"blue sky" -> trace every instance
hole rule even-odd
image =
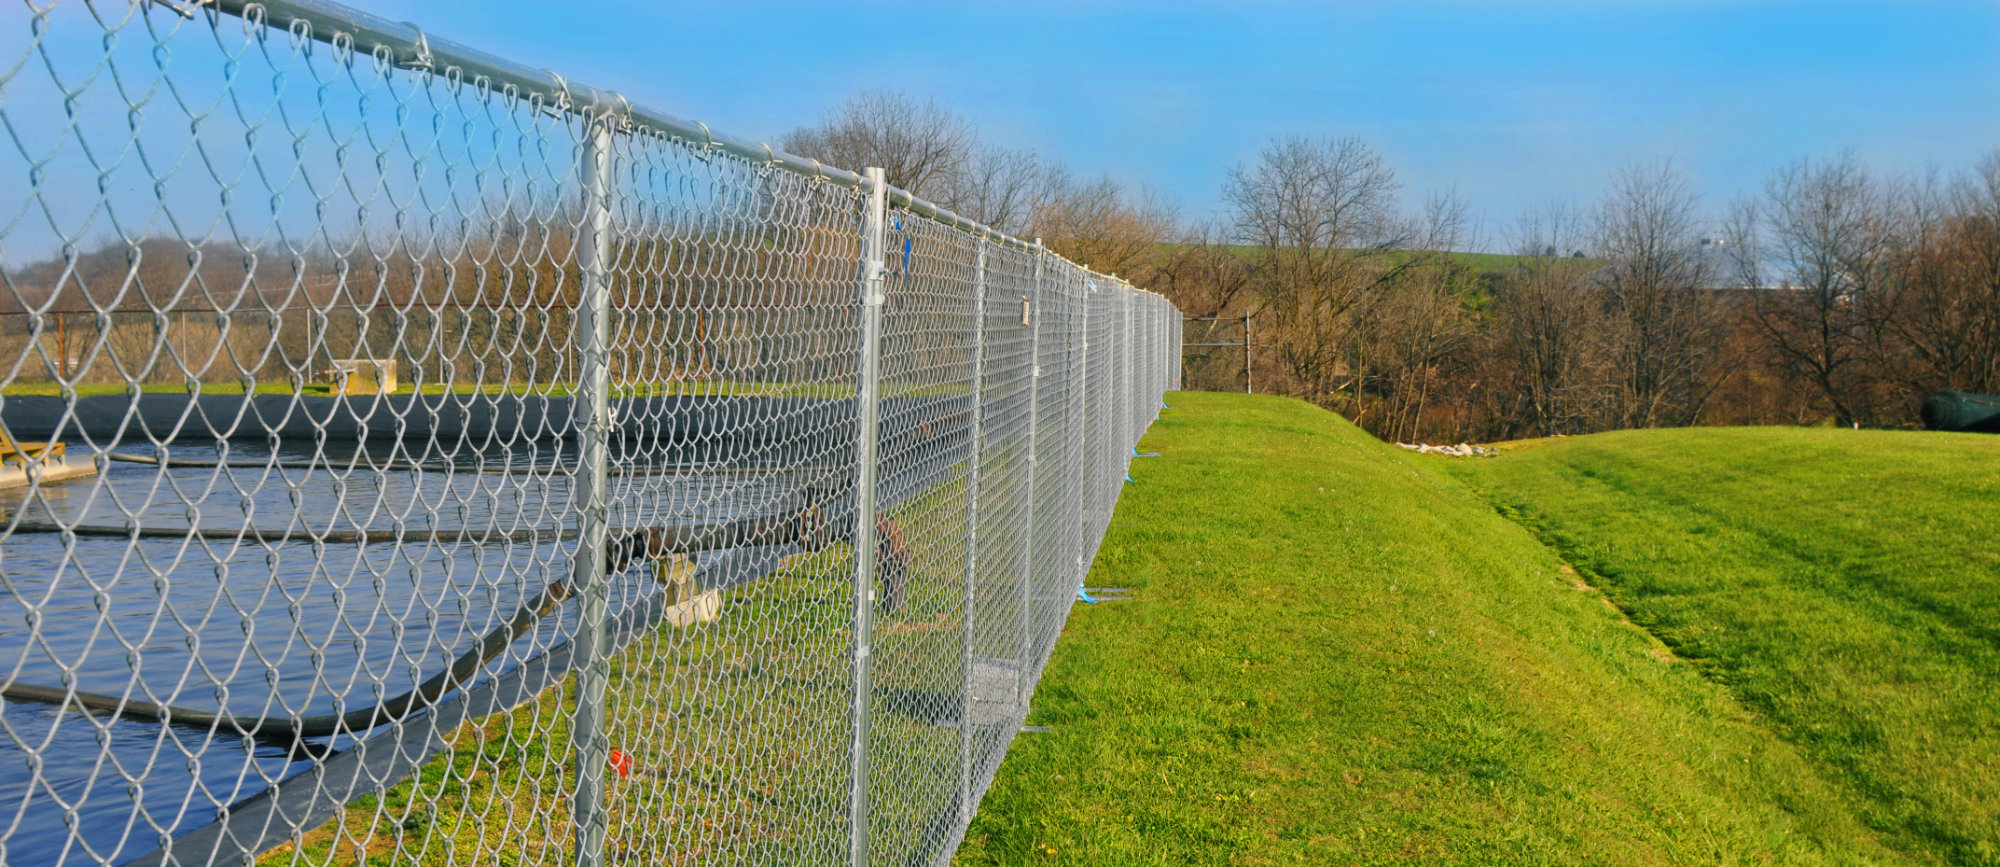
[[[1389,158],[1410,197],[1455,188],[1488,222],[1489,242],[1520,209],[1554,199],[1591,200],[1618,165],[1673,156],[1716,210],[1785,160],[1848,148],[1884,170],[1960,169],[2000,145],[2000,2],[1611,2],[1185,3],[1165,2],[796,4],[781,2],[679,4],[628,0],[346,0],[372,13],[417,23],[429,32],[623,93],[642,103],[751,138],[773,138],[860,89],[889,88],[936,99],[976,119],[987,139],[1060,158],[1083,174],[1104,174],[1165,193],[1193,217],[1215,212],[1225,173],[1278,134],[1359,135]]]

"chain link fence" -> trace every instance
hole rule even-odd
[[[1180,314],[1165,300],[948,213],[864,174],[817,165],[329,2],[176,2],[31,4],[0,23],[0,493],[0,864],[919,864],[948,862],[1015,732],[1111,514],[1137,440],[1178,378]]]

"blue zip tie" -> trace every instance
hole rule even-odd
[[[1135,483],[1135,481],[1128,472],[1125,476],[1125,483]]]
[[[910,263],[913,246],[913,239],[901,226],[899,215],[892,215],[892,224],[893,230],[904,236],[904,244],[903,259],[901,271],[902,276],[908,276],[910,272]]]
[[[1079,601],[1094,605],[1100,601],[1093,597],[1080,585],[1078,589],[1078,597]]]

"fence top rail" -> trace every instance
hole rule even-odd
[[[448,40],[432,37],[413,23],[391,21],[329,0],[149,0],[190,18],[205,8],[325,43],[347,42],[357,54],[385,53],[396,66],[469,82],[485,81],[495,92],[511,88],[520,99],[540,98],[551,109],[596,117],[615,117],[687,143],[863,191],[870,183],[864,175],[711,129],[706,124],[631,103],[620,93],[569,80],[553,70],[536,69]],[[889,203],[1001,243],[1032,250],[1041,246],[997,230],[892,185],[887,190]]]

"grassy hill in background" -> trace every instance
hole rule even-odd
[[[1525,257],[1512,254],[1446,251],[1446,253],[1454,262],[1465,265],[1482,274],[1502,274],[1511,272],[1520,264]],[[1261,254],[1262,248],[1240,245],[1231,245],[1230,250],[1247,261],[1253,260]],[[1406,257],[1414,254],[1407,252],[1395,254],[1400,257]],[[1395,261],[1402,262],[1403,258],[1396,258]]]
[[[1498,275],[1510,273],[1520,264],[1525,257],[1512,254],[1451,251],[1447,253],[1455,262],[1466,265],[1481,275]],[[1246,245],[1229,245],[1228,249],[1244,261],[1253,261],[1260,255],[1263,248]],[[1162,257],[1177,246],[1170,244],[1162,244],[1159,248]],[[1411,253],[1405,252],[1397,255],[1406,256]]]
[[[1727,495],[1798,532],[1790,555],[1823,569],[1868,566],[1846,591],[1834,576],[1757,609],[1791,641],[1815,641],[1808,613],[1846,624],[1836,634],[1864,637],[1823,668],[1810,648],[1758,657],[1696,605],[1679,610],[1667,645],[1627,618],[1662,626],[1621,579],[1646,562],[1693,576],[1701,562],[1732,564],[1764,556],[1733,523],[1688,512],[1682,525],[1609,514],[1664,497],[1642,483],[1569,506],[1554,470],[1604,441],[1603,455],[1639,450],[1646,437],[1583,438],[1474,465],[1412,454],[1378,442],[1334,415],[1291,400],[1218,394],[1180,394],[1143,444],[1165,456],[1138,462],[1088,583],[1137,588],[1133,600],[1077,609],[1036,696],[1031,722],[1053,730],[1018,737],[958,856],[958,864],[1695,863],[1884,864],[1979,860],[1992,836],[1990,711],[1982,713],[1991,642],[1966,631],[1988,603],[1948,589],[1994,564],[1978,555],[1992,513],[1954,510],[1966,497],[1992,495],[2000,454],[1982,440],[1881,433],[1827,441],[1849,455],[1824,470],[1802,459],[1743,465],[1734,488],[1703,500],[1728,510]],[[1963,562],[1900,602],[1886,600],[1899,553],[1876,557],[1870,547],[1916,527],[1930,540],[1919,570]],[[1863,670],[1874,663],[1883,673],[1765,703],[1727,672],[1779,680]],[[1708,475],[1668,445],[1650,471],[1670,493]],[[1798,511],[1796,503],[1867,496],[1874,505],[1923,501],[1874,531],[1877,508],[1852,503]],[[1895,741],[1935,740],[1934,770],[1916,753],[1878,750],[1886,724],[1910,726]],[[1906,442],[1940,449],[1927,463],[1881,466],[1868,455]],[[1569,551],[1590,555],[1580,575],[1532,531],[1502,516],[1475,487]],[[1903,476],[1802,491],[1796,485],[1864,468]],[[1757,437],[1828,436],[1826,431],[1740,431],[1743,443],[1713,451],[1753,457]],[[1704,582],[1786,587],[1782,569],[1740,580],[1726,564]],[[1844,546],[1845,555],[1812,562],[1811,544]],[[1906,804],[1893,790],[1906,785],[1937,797]],[[1857,707],[1916,703],[1908,714]],[[1929,677],[1950,695],[1919,696]],[[1688,661],[1696,637],[1714,650]],[[1622,609],[1590,584],[1606,583]],[[1839,520],[1815,535],[1806,524]]]

